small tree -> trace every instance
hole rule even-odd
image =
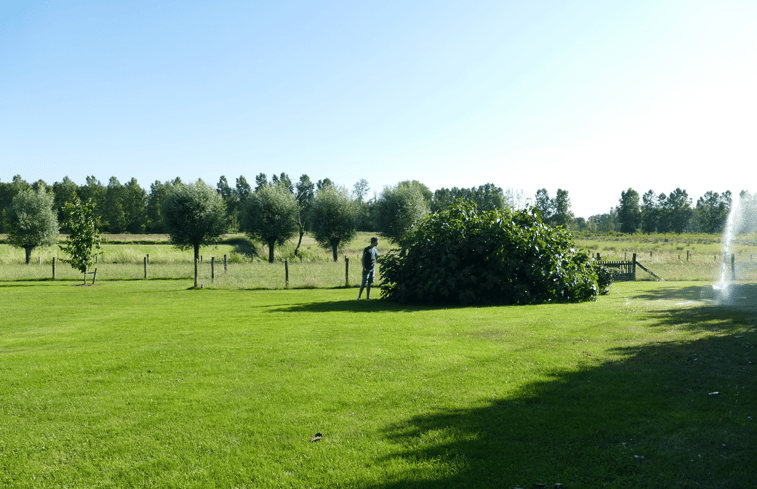
[[[321,187],[312,202],[311,213],[312,229],[314,237],[323,247],[332,249],[334,262],[338,261],[338,250],[341,244],[353,238],[356,234],[355,223],[357,215],[357,207],[354,202],[350,200],[348,192],[345,188],[333,185]]]
[[[198,272],[197,268],[200,247],[215,242],[220,235],[224,233],[227,228],[224,202],[220,194],[201,180],[188,185],[178,182],[168,190],[163,203],[162,213],[164,225],[174,245],[181,250],[192,249],[194,258],[194,287],[198,286]]]
[[[58,228],[58,222],[56,213],[53,209],[54,203],[54,195],[45,191],[40,187],[36,191],[31,189],[22,190],[13,198],[10,210],[8,240],[11,245],[24,249],[26,265],[30,263],[32,250],[37,247],[51,245],[57,242]]]
[[[66,204],[64,210],[65,219],[63,224],[68,230],[68,235],[63,245],[60,245],[60,249],[71,258],[61,260],[83,273],[85,284],[87,271],[95,262],[96,256],[102,253],[100,249],[101,238],[96,227],[96,219],[94,213],[94,204],[90,198],[84,204],[78,197]]]
[[[285,185],[278,183],[274,185],[265,185],[258,189],[244,205],[244,229],[254,238],[259,239],[267,243],[269,250],[269,264],[274,262],[274,249],[276,244],[282,245],[296,233],[299,208],[297,200]]]

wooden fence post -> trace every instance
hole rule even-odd
[[[632,271],[633,279],[635,282],[636,278],[636,262],[637,264],[636,257],[636,253],[633,253],[632,260],[633,261],[632,266]]]
[[[349,258],[345,256],[345,286],[349,286]]]
[[[52,279],[55,280],[55,273],[56,257],[53,257],[52,262]]]
[[[285,260],[285,287],[288,288],[289,286],[289,275],[288,264],[288,260]]]
[[[224,273],[228,272],[227,271],[227,256],[228,255],[224,254]]]
[[[148,256],[145,256],[144,259],[144,279],[147,279],[148,277]]]

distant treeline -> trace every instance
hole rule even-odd
[[[589,230],[601,233],[615,232],[624,233],[722,233],[726,226],[732,207],[738,203],[740,210],[736,224],[740,233],[757,232],[757,194],[753,195],[745,191],[734,197],[729,190],[721,193],[709,191],[699,198],[694,207],[687,191],[677,188],[669,194],[662,193],[658,194],[651,190],[642,195],[630,188],[622,192],[618,205],[605,214],[591,216],[584,225]]]
[[[533,198],[527,197],[522,190],[504,189],[491,183],[469,188],[443,188],[433,191],[419,181],[402,181],[392,188],[410,185],[420,190],[431,212],[442,210],[458,199],[464,199],[473,203],[481,210],[509,208],[522,209],[532,205],[545,223],[587,233],[680,233],[689,232],[720,233],[724,228],[735,199],[729,190],[721,193],[707,191],[694,205],[687,192],[678,188],[668,194],[648,191],[642,195],[630,188],[622,192],[618,204],[607,212],[586,218],[573,216],[568,190],[558,189],[555,197],[551,197],[546,189],[539,189]],[[116,234],[165,233],[160,210],[169,187],[182,183],[180,178],[165,182],[155,181],[146,190],[133,178],[123,185],[116,177],[111,177],[105,185],[93,175],[88,177],[82,186],[67,177],[50,185],[41,180],[30,183],[17,174],[10,182],[0,182],[0,233],[7,233],[7,214],[14,197],[22,190],[43,188],[54,195],[54,206],[59,222],[63,222],[63,207],[76,196],[82,200],[92,199],[95,205],[95,215],[101,232]],[[285,172],[270,178],[260,172],[251,185],[244,176],[238,176],[233,185],[222,175],[214,187],[224,200],[228,216],[229,232],[240,232],[242,204],[263,185],[275,184],[285,186],[305,208],[318,191],[337,184],[327,178],[314,182],[304,173],[295,183]],[[351,194],[359,208],[358,231],[374,231],[379,229],[377,202],[386,188],[369,198],[370,183],[362,179],[353,185]],[[743,190],[738,196],[742,198],[744,211],[743,228],[755,223],[757,212],[757,196]]]

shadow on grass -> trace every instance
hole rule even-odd
[[[411,310],[416,311],[430,308],[402,306],[390,301],[372,299],[367,301],[363,300],[358,301],[354,299],[350,300],[346,300],[322,302],[307,302],[299,304],[294,304],[281,307],[271,308],[269,312],[343,312],[370,313],[400,311],[406,311]]]
[[[548,381],[526,385],[516,397],[493,400],[483,407],[433,412],[402,420],[385,428],[385,436],[397,445],[397,453],[382,462],[401,467],[404,460],[415,469],[372,487],[393,488],[450,487],[551,487],[560,482],[570,489],[603,487],[632,488],[757,488],[757,396],[754,379],[757,372],[757,335],[751,327],[755,314],[748,315],[749,325],[723,319],[745,314],[739,307],[702,307],[668,309],[664,318],[659,310],[650,314],[660,319],[659,326],[672,324],[714,334],[688,342],[661,342],[612,350],[620,360],[587,366],[578,371],[565,374],[557,373]],[[666,300],[684,298],[697,291],[685,289],[649,293],[649,299],[658,297]]]

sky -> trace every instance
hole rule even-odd
[[[403,180],[418,180],[430,188],[475,187],[488,183],[532,196],[543,187],[554,198],[558,189],[567,190],[577,218],[605,213],[618,204],[622,191],[669,193],[679,187],[687,191],[694,204],[706,191],[757,191],[757,2],[751,0],[686,1],[682,0],[560,0],[340,1],[132,0],[128,2],[59,0],[0,1],[0,181],[9,182],[17,173],[30,182],[41,179],[50,184],[67,176],[81,186],[90,174],[107,184],[111,176],[126,184],[133,177],[147,191],[152,182],[180,179],[215,184],[223,174],[232,185],[241,174],[251,183],[257,174],[288,174],[295,182],[304,173],[314,181],[326,178],[351,189],[359,179],[368,180],[370,197]]]

